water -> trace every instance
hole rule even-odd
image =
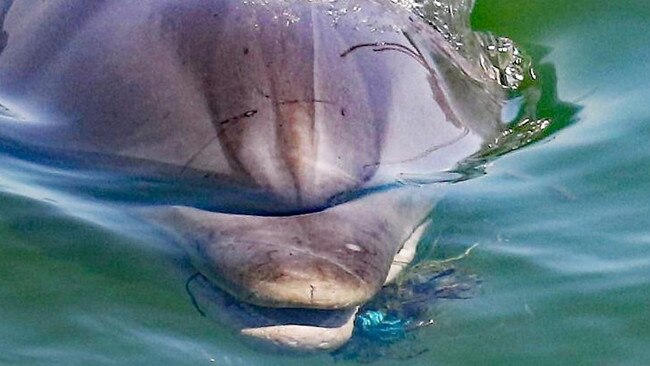
[[[410,356],[409,365],[650,365],[650,326],[646,310],[650,295],[650,233],[647,222],[650,215],[650,150],[645,142],[650,136],[650,38],[650,5],[645,1],[488,0],[478,2],[473,19],[474,26],[511,37],[556,76],[557,98],[580,106],[576,121],[543,141],[506,154],[490,163],[484,176],[455,184],[435,213],[436,225],[429,238],[436,243],[434,258],[454,257],[478,242],[471,254],[455,264],[462,271],[480,276],[482,282],[477,295],[467,300],[439,301],[434,310],[436,324],[419,332],[416,338],[401,345],[415,352],[392,356]],[[152,246],[152,233],[116,234],[109,226],[129,224],[117,215],[109,224],[79,219],[92,217],[93,208],[48,187],[48,177],[65,171],[45,171],[3,159],[0,202],[0,365],[152,365],[303,365],[305,361],[294,356],[254,351],[208,319],[201,318],[186,298],[182,272],[164,251]],[[337,361],[328,354],[309,356],[311,365],[331,365]],[[388,356],[374,363],[378,365],[394,365],[402,362]],[[27,175],[35,183],[27,189],[20,183]],[[356,365],[361,360],[340,360],[337,364]]]

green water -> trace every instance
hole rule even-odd
[[[491,163],[485,176],[454,185],[435,213],[436,226],[430,238],[438,243],[434,255],[442,258],[456,255],[478,242],[476,249],[456,266],[483,279],[477,295],[469,300],[441,301],[434,310],[436,324],[418,333],[417,337],[402,346],[427,351],[403,362],[389,357],[374,362],[381,365],[650,365],[650,231],[647,224],[650,219],[650,149],[645,145],[650,133],[650,9],[648,1],[479,0],[473,19],[474,26],[511,37],[555,73],[558,98],[581,106],[576,122],[541,142],[505,155]],[[67,198],[45,189],[49,171],[11,167],[11,161],[2,161],[7,170],[0,179],[0,273],[0,365],[304,365],[306,361],[295,356],[253,351],[213,322],[199,316],[184,292],[183,274],[146,232],[120,237],[109,227],[76,218],[76,213],[93,211],[80,203],[62,204]],[[357,364],[358,360],[337,361],[326,353],[308,357],[310,365]],[[18,183],[25,175],[38,184],[26,189]],[[116,215],[114,225],[129,225]]]

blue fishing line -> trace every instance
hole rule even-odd
[[[371,339],[382,342],[394,342],[405,338],[408,325],[410,321],[405,319],[401,319],[395,316],[388,315],[381,311],[375,310],[367,310],[357,316],[356,325],[359,332]]]

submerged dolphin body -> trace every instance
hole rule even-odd
[[[374,0],[329,2],[311,1],[170,0],[112,1],[60,0],[0,0],[0,101],[16,120],[0,124],[1,139],[95,169],[109,169],[140,177],[154,177],[183,182],[198,182],[211,189],[200,208],[177,204],[155,206],[140,211],[177,234],[194,267],[213,285],[245,304],[258,307],[311,309],[345,319],[335,325],[285,321],[280,325],[241,325],[244,333],[290,347],[334,349],[349,337],[352,313],[409,263],[441,185],[418,188],[395,184],[399,174],[433,173],[452,169],[499,132],[503,91],[472,62],[464,58],[429,25],[399,5]]]

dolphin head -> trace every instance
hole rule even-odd
[[[209,212],[186,207],[173,207],[157,213],[159,219],[174,229],[194,266],[211,285],[238,301],[238,306],[224,306],[213,292],[203,304],[219,304],[216,317],[232,313],[256,314],[239,327],[242,334],[294,349],[333,349],[350,338],[355,310],[370,299],[413,258],[415,247],[442,187],[401,187],[394,182],[400,173],[445,171],[478,150],[485,139],[497,131],[501,92],[471,78],[444,52],[450,52],[439,34],[410,17],[405,10],[367,1],[359,14],[333,20],[324,4],[271,2],[261,6],[227,5],[214,17],[170,17],[165,29],[184,40],[178,56],[192,66],[204,93],[216,133],[210,141],[200,143],[185,165],[190,169],[201,169],[212,162],[216,145],[227,164],[227,174],[261,189],[276,200],[264,214],[233,212]],[[212,37],[215,27],[228,35],[228,39]],[[361,25],[364,16],[375,20],[372,26]],[[231,315],[224,322],[235,324]],[[458,109],[470,102],[473,107]]]
[[[359,189],[393,182],[397,173],[425,168],[432,172],[452,167],[462,158],[475,151],[485,138],[497,129],[501,90],[487,90],[486,83],[464,75],[469,66],[459,70],[456,61],[446,56],[453,51],[440,35],[401,7],[367,0],[350,15],[334,17],[329,3],[274,1],[248,4],[230,1],[176,3],[160,11],[161,34],[176,50],[175,62],[180,63],[193,75],[195,91],[201,98],[212,131],[198,137],[189,152],[169,159],[182,162],[185,168],[216,171],[260,188],[278,200],[274,212],[317,210],[330,206],[333,197]],[[454,72],[463,76],[467,85],[455,85],[450,76]],[[467,106],[459,109],[457,104],[478,105],[478,111],[469,117]],[[471,102],[455,98],[459,88]],[[353,3],[337,3],[338,7],[354,9]],[[438,146],[447,148],[444,154],[434,153]],[[478,95],[471,92],[482,88]]]
[[[170,178],[197,179],[214,188],[201,199],[212,203],[210,211],[177,204],[146,210],[146,214],[172,229],[195,269],[202,274],[207,303],[215,304],[242,333],[293,348],[335,348],[349,338],[355,309],[371,298],[412,259],[418,239],[442,187],[438,184],[421,188],[397,185],[399,175],[447,171],[480,149],[484,141],[498,133],[503,91],[424,21],[396,3],[373,1],[309,1],[161,0],[103,2],[55,1],[41,6],[25,0],[13,0],[2,22],[7,41],[0,57],[0,83],[4,94],[28,100],[51,117],[52,124],[2,128],[2,135],[47,149],[73,151],[74,158],[95,166],[108,165],[140,174],[156,174]],[[225,210],[226,188],[237,197]]]

